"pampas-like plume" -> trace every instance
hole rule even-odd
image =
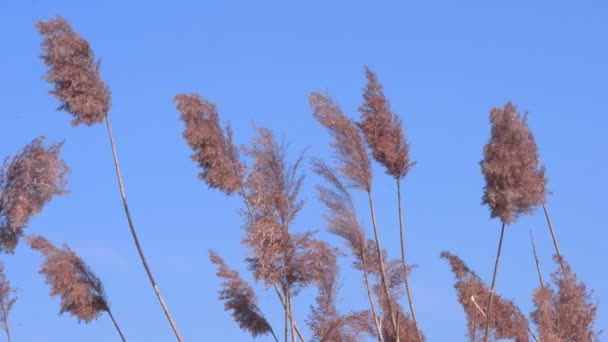
[[[203,180],[212,188],[217,188],[230,195],[239,190],[243,182],[244,165],[240,162],[237,148],[233,145],[231,128],[227,124],[225,134],[220,125],[216,105],[195,94],[177,94],[173,100],[185,124],[183,135],[193,152],[191,158],[202,170],[198,177]]]
[[[596,341],[599,334],[593,330],[597,312],[597,303],[591,300],[591,295],[587,290],[585,284],[576,280],[576,276],[572,271],[568,263],[563,260],[559,261],[559,256],[554,256],[554,261],[559,267],[552,275],[552,280],[557,288],[557,292],[547,286],[536,289],[533,296],[536,309],[531,316],[538,328],[540,340],[552,342],[556,341]]]
[[[360,341],[363,334],[369,334],[374,335],[374,330],[369,310],[355,312],[348,314],[341,314],[338,310],[335,304],[335,297],[338,290],[337,278],[339,271],[336,253],[324,242],[317,240],[313,240],[311,245],[315,259],[311,268],[315,274],[315,284],[318,290],[318,295],[316,299],[316,306],[312,307],[309,318],[307,322],[313,332],[315,341]]]
[[[497,217],[507,225],[513,223],[520,215],[531,213],[535,207],[542,205],[545,201],[546,195],[546,186],[545,169],[539,165],[539,157],[535,140],[527,125],[526,116],[522,118],[513,104],[508,102],[503,109],[497,108],[492,109],[490,119],[492,126],[491,137],[484,149],[484,159],[481,163],[482,170],[486,183],[482,202],[491,208],[491,217]]]
[[[285,160],[285,146],[277,143],[270,130],[260,128],[252,146],[245,151],[253,160],[253,165],[246,180],[246,197],[252,212],[252,219],[248,221],[243,243],[251,248],[255,257],[254,271],[256,280],[263,280],[269,284],[284,284],[287,251],[292,245],[289,226],[301,208],[303,203],[298,198],[299,193],[303,178],[299,172],[301,157],[292,165],[288,166]]]
[[[107,299],[101,282],[92,272],[88,265],[67,246],[62,249],[56,247],[42,236],[26,237],[31,248],[41,253],[46,259],[41,267],[40,273],[46,276],[46,281],[51,287],[51,296],[61,296],[60,313],[68,312],[81,321],[89,322],[98,318],[100,314],[108,309]]]
[[[41,253],[45,258],[39,272],[46,276],[46,283],[51,286],[51,296],[57,296],[61,297],[60,313],[68,312],[79,320],[88,323],[98,318],[105,310],[108,314],[123,342],[125,339],[110,309],[101,280],[97,277],[86,263],[68,247],[58,248],[42,236],[28,236],[26,239],[31,248]]]
[[[468,333],[470,341],[474,342],[483,337],[483,333],[486,325],[486,315],[488,311],[487,305],[490,294],[490,290],[478,276],[472,271],[468,267],[460,258],[448,252],[442,252],[440,256],[448,261],[457,280],[454,286],[458,294],[458,301],[462,305],[467,317]],[[513,339],[518,342],[525,342],[529,341],[529,324],[523,313],[516,307],[514,303],[495,294],[493,307],[490,314],[489,325],[495,339]]]
[[[12,254],[31,217],[39,213],[43,207],[47,203],[55,196],[64,195],[66,182],[65,176],[69,172],[69,168],[59,156],[62,144],[54,144],[44,147],[44,137],[39,137],[23,148],[9,163],[6,159],[0,170],[0,250]]]
[[[371,148],[373,157],[386,168],[388,173],[397,179],[403,178],[413,164],[410,162],[409,153],[409,147],[404,134],[400,118],[390,110],[389,102],[384,95],[382,86],[379,82],[375,73],[367,67],[365,71],[368,82],[363,92],[364,103],[358,108],[361,115],[361,122],[359,125],[363,133],[368,146]]]
[[[17,298],[14,294],[16,292],[12,287],[11,289],[10,283],[6,278],[4,271],[4,264],[0,262],[0,325],[1,329],[5,331],[8,341],[10,342],[11,340],[9,321],[8,317],[15,303]]]
[[[240,276],[238,272],[229,268],[221,257],[216,252],[209,250],[211,262],[218,266],[217,276],[224,279],[221,290],[219,292],[219,299],[225,301],[224,307],[226,311],[232,311],[231,315],[243,330],[247,331],[254,337],[271,333],[277,342],[278,340],[273,330],[261,311],[257,304],[257,299],[253,290]]]
[[[316,119],[324,126],[328,128],[333,139],[331,144],[336,150],[335,157],[340,162],[339,170],[343,177],[349,181],[353,187],[367,192],[371,192],[371,183],[372,179],[370,161],[360,133],[355,124],[343,114],[341,110],[332,100],[329,96],[318,93],[312,93],[309,97],[309,101]]]
[[[87,41],[74,32],[68,22],[60,17],[46,21],[41,21],[36,23],[38,30],[45,37],[42,43],[43,49],[42,59],[49,69],[44,78],[55,87],[49,92],[56,97],[61,103],[59,110],[64,110],[73,115],[72,125],[76,126],[82,124],[89,126],[96,123],[101,123],[108,113],[110,108],[111,97],[110,90],[101,78],[99,73],[100,65]]]

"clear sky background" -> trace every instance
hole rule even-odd
[[[484,183],[479,164],[489,133],[489,110],[510,100],[527,112],[550,182],[548,204],[563,254],[600,301],[597,328],[608,328],[606,253],[608,234],[606,221],[608,100],[608,6],[602,1],[503,2],[461,1],[392,2],[380,5],[362,1],[224,2],[220,6],[198,1],[19,1],[0,3],[0,77],[0,156],[12,155],[38,135],[46,135],[50,142],[66,140],[62,155],[71,168],[68,196],[56,199],[32,220],[26,232],[44,235],[57,244],[67,243],[90,264],[104,283],[115,315],[129,341],[173,341],[172,333],[146,277],[130,236],[118,192],[107,134],[103,126],[71,128],[69,114],[54,111],[58,104],[41,78],[45,69],[39,57],[41,39],[34,26],[35,21],[62,15],[89,41],[102,63],[102,76],[113,92],[111,115],[129,201],[145,252],[163,294],[186,341],[247,341],[251,338],[239,329],[217,298],[218,282],[206,250],[213,248],[250,281],[243,259],[247,255],[239,243],[242,233],[239,200],[209,189],[196,178],[198,171],[181,136],[183,127],[171,99],[177,92],[197,92],[218,104],[222,120],[232,122],[237,144],[248,144],[256,126],[268,127],[290,144],[290,157],[307,148],[307,156],[330,157],[328,133],[313,119],[306,97],[312,90],[328,91],[351,117],[357,118],[366,64],[377,72],[394,109],[402,118],[416,164],[403,183],[409,261],[420,266],[410,276],[420,324],[429,341],[465,341],[465,317],[454,292],[452,272],[438,254],[446,249],[460,256],[489,283],[501,224],[489,218],[489,209],[480,205]],[[58,315],[58,298],[51,298],[38,269],[41,258],[21,243],[14,256],[1,256],[12,285],[20,290],[11,321],[13,341],[114,341],[118,338],[107,315],[90,324],[80,324],[67,314]],[[557,268],[551,262],[553,246],[541,211],[507,229],[496,290],[519,305],[527,316],[532,310],[531,292],[538,284],[528,233],[533,229],[545,276]],[[392,257],[399,256],[398,229],[394,184],[376,164],[374,184],[382,238]],[[323,231],[322,208],[315,200],[316,177],[308,171],[302,196],[307,201],[294,230],[316,229],[336,247],[343,244]],[[344,311],[367,308],[360,274],[349,267],[350,259],[344,259],[339,305]],[[273,292],[257,285],[261,306],[276,330],[282,329],[282,312]],[[302,328],[316,291],[308,290],[295,300],[297,322]],[[363,198],[357,195],[362,220],[371,234],[370,218]]]

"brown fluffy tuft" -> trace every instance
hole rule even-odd
[[[66,174],[70,171],[66,164],[59,156],[63,144],[54,144],[47,147],[44,146],[44,137],[35,139],[21,150],[10,162],[6,160],[0,170],[0,250],[12,254],[31,217],[39,213],[45,205],[55,196],[65,194]]]
[[[409,147],[404,134],[400,118],[390,110],[389,102],[384,95],[382,86],[379,82],[375,73],[366,67],[365,72],[368,82],[363,93],[364,103],[358,108],[361,115],[361,123],[359,124],[368,145],[371,148],[373,157],[386,168],[388,173],[397,179],[403,178],[413,164],[410,162],[409,153]]]
[[[272,333],[271,327],[263,315],[257,304],[257,299],[253,290],[240,276],[239,273],[229,268],[221,257],[216,252],[209,250],[211,262],[218,266],[217,276],[224,279],[222,283],[222,288],[219,292],[219,299],[225,301],[224,307],[226,311],[230,311],[235,321],[239,324],[240,328],[248,332],[254,337]]]
[[[43,53],[41,57],[49,69],[43,78],[55,87],[50,92],[62,103],[58,110],[64,110],[73,115],[72,125],[76,126],[80,124],[90,125],[102,122],[109,112],[111,99],[111,92],[100,76],[100,62],[95,60],[95,56],[87,41],[73,31],[68,22],[60,17],[46,21],[40,21],[36,23],[38,30],[45,37],[42,43]]]
[[[591,295],[587,290],[585,284],[576,280],[576,276],[572,271],[569,265],[563,259],[561,264],[558,256],[554,256],[555,263],[559,266],[563,263],[563,271],[560,266],[557,271],[552,274],[552,280],[557,288],[557,292],[547,286],[535,290],[533,297],[536,309],[531,316],[538,328],[540,341],[596,341],[599,334],[593,329],[597,313],[597,303],[591,300]]]
[[[329,96],[318,93],[312,93],[309,97],[309,101],[313,111],[314,117],[325,127],[329,130],[333,140],[331,144],[336,150],[335,157],[339,162],[339,170],[343,177],[350,182],[352,187],[369,192],[371,191],[371,182],[372,178],[369,158],[361,134],[354,123],[343,114],[341,110],[332,100]]]
[[[92,271],[88,265],[67,246],[58,249],[42,236],[30,236],[26,238],[31,248],[41,253],[46,258],[39,272],[46,276],[46,283],[51,285],[51,296],[61,296],[60,313],[68,312],[81,321],[88,323],[98,318],[102,312],[109,310],[106,296],[101,282]]]
[[[211,188],[216,188],[230,195],[240,190],[243,181],[244,165],[240,162],[238,150],[233,143],[231,126],[227,125],[225,131],[220,127],[216,105],[195,94],[179,94],[173,99],[185,125],[183,135],[193,152],[191,158],[202,170],[198,177],[207,183]]]
[[[490,116],[492,127],[491,137],[484,149],[484,159],[481,163],[482,170],[486,183],[482,202],[491,208],[491,217],[499,217],[503,223],[508,224],[513,223],[520,215],[531,213],[534,208],[545,203],[546,193],[546,180],[544,167],[540,166],[536,143],[533,135],[527,126],[526,117],[521,118],[515,106],[510,102],[505,105],[504,109],[496,108],[492,109]]]
[[[458,300],[463,307],[467,317],[468,335],[471,341],[476,341],[484,335],[488,300],[490,295],[490,290],[486,284],[473,272],[468,267],[460,258],[448,252],[442,252],[441,257],[447,260],[450,264],[457,281],[454,287],[458,294]],[[529,323],[521,311],[516,307],[514,303],[495,294],[490,319],[490,330],[495,339],[510,339],[520,342],[525,342],[529,341],[528,329],[529,329]]]

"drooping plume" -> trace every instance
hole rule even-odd
[[[274,334],[270,325],[262,313],[257,303],[257,298],[252,288],[240,277],[239,273],[229,268],[221,257],[213,251],[209,251],[211,262],[218,266],[217,276],[224,279],[222,283],[222,288],[219,292],[219,299],[225,302],[224,307],[226,311],[231,311],[231,315],[243,330],[247,331],[254,337],[260,336],[270,333]]]
[[[302,202],[298,198],[299,193],[303,178],[298,170],[302,159],[301,155],[292,166],[287,164],[284,146],[277,143],[269,130],[261,128],[251,147],[245,151],[254,161],[245,183],[246,192],[245,196],[252,212],[252,218],[247,222],[246,233],[243,241],[251,250],[254,256],[251,260],[256,280],[264,280],[268,285],[285,283],[285,271],[288,264],[290,255],[295,255],[295,246],[288,229],[290,224],[295,218],[302,206]]]
[[[490,291],[489,287],[472,271],[468,267],[460,258],[447,252],[442,252],[441,257],[447,260],[450,264],[457,281],[454,287],[458,294],[458,301],[462,305],[467,317],[468,334],[470,341],[474,342],[480,339],[482,340],[485,330],[487,307]],[[501,339],[510,339],[519,342],[525,342],[529,341],[529,324],[523,313],[516,307],[514,303],[496,294],[494,294],[493,304],[490,316],[490,330],[496,340]]]
[[[193,152],[191,158],[202,170],[198,177],[203,180],[212,188],[216,188],[230,195],[239,190],[243,181],[244,166],[239,159],[238,149],[233,144],[231,127],[227,125],[225,131],[220,126],[216,105],[195,94],[179,94],[173,99],[185,125],[183,135]]]
[[[576,280],[576,276],[572,271],[568,263],[563,260],[561,264],[558,256],[553,256],[558,269],[552,275],[552,280],[556,287],[557,291],[547,286],[534,290],[534,302],[536,309],[531,316],[538,329],[540,341],[596,341],[599,334],[593,329],[597,313],[597,303],[591,299],[591,293],[587,291],[585,284]]]
[[[67,246],[60,249],[56,247],[43,237],[39,236],[29,236],[27,240],[31,248],[41,253],[45,259],[40,269],[40,273],[46,277],[46,283],[51,286],[51,296],[57,296],[61,297],[60,313],[68,312],[79,320],[88,323],[96,319],[105,311],[109,310],[107,299],[101,281],[92,271],[88,265]]]
[[[546,195],[546,186],[545,169],[539,165],[539,155],[534,137],[527,125],[526,116],[522,118],[513,104],[508,102],[503,109],[497,108],[492,109],[490,116],[492,127],[490,140],[484,149],[484,159],[481,164],[486,183],[482,202],[491,208],[491,217],[499,217],[504,224],[513,223],[520,215],[530,213],[538,206],[544,203]]]
[[[329,213],[325,215],[326,224],[328,231],[344,239],[352,253],[359,262],[362,264],[365,251],[365,234],[358,220],[352,199],[346,188],[342,183],[338,176],[329,166],[322,162],[318,161],[313,161],[313,170],[333,186],[333,189],[322,186],[317,187],[319,200],[327,207]]]
[[[13,253],[21,236],[31,217],[39,213],[42,209],[54,196],[66,194],[65,186],[66,182],[65,175],[69,172],[69,168],[59,156],[62,144],[54,144],[44,147],[44,138],[40,137],[35,139],[21,150],[10,162],[6,160],[0,170],[0,250],[9,253]]]
[[[41,21],[36,23],[38,30],[45,37],[42,43],[43,53],[41,57],[49,68],[44,79],[55,87],[49,92],[56,97],[61,103],[59,110],[64,110],[74,116],[72,123],[73,127],[83,123],[88,126],[102,122],[109,112],[111,101],[111,92],[100,76],[100,62],[96,59],[93,51],[86,40],[73,31],[69,23],[60,17],[46,21]]]
[[[370,162],[361,134],[353,121],[347,118],[329,96],[318,93],[312,93],[309,97],[309,101],[316,119],[325,127],[329,130],[333,139],[331,146],[335,148],[335,157],[339,163],[339,170],[342,176],[349,181],[353,187],[364,191],[370,192],[372,179]]]
[[[363,93],[364,103],[358,108],[361,115],[361,122],[359,125],[363,133],[368,146],[371,148],[373,157],[386,168],[388,173],[397,179],[403,178],[413,164],[410,162],[409,153],[409,146],[407,142],[403,131],[401,119],[395,114],[390,109],[389,101],[385,97],[382,86],[379,82],[375,73],[366,67],[365,72],[368,81]]]
[[[5,331],[10,342],[10,332],[9,321],[8,317],[16,301],[15,290],[11,286],[4,272],[4,264],[0,262],[0,328]]]

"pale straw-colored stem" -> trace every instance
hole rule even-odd
[[[394,313],[392,309],[392,302],[389,289],[388,287],[386,271],[380,240],[376,220],[375,211],[373,203],[371,191],[368,191],[368,197],[371,214],[372,222],[374,233],[375,242],[379,260],[381,271],[381,278],[384,291],[386,296],[389,314],[391,319],[392,326],[396,337],[396,342],[400,342],[399,333],[397,324]]]
[[[106,116],[106,123],[111,145],[114,160],[118,183],[123,205],[131,233],[133,239],[141,260],[154,291],[171,326],[176,337],[179,342],[182,342],[183,340],[176,325],[162,296],[155,280],[146,260],[137,235],[131,216],[128,205],[120,168],[110,121],[108,116]]]
[[[566,272],[565,267],[561,253],[553,227],[548,211],[546,204],[543,204],[543,209],[548,225],[552,238],[553,242],[559,261],[564,277],[566,276]]]
[[[108,307],[107,309],[107,312],[115,327],[115,328],[120,336],[121,340],[124,342],[126,342],[126,340],[120,328],[111,311]]]
[[[489,330],[493,300],[494,295],[494,291],[496,280],[499,262],[502,246],[505,229],[505,224],[503,221],[502,225],[496,259],[494,267],[492,283],[491,284],[490,293],[488,302],[488,306],[484,337],[484,341],[487,342],[489,341]]]
[[[400,235],[401,251],[404,280],[409,307],[417,334],[418,342],[422,342],[423,341],[422,337],[417,320],[415,311],[409,282],[407,262],[406,261],[406,255],[404,233],[404,228],[403,217],[401,191],[400,183],[400,179],[396,178],[397,184],[398,206],[399,213]]]
[[[366,257],[365,253],[366,253],[364,245],[364,241],[361,241],[360,251],[361,255],[363,270],[365,283],[369,301],[373,316],[378,336],[378,340],[381,342],[384,342],[384,337],[383,339],[381,328],[380,321],[375,309],[375,305],[373,300],[371,287],[369,282],[368,275],[368,271]]]
[[[532,246],[534,258],[535,260],[539,281],[541,288],[544,288],[544,283],[540,266],[539,258],[538,257],[534,240],[531,229],[530,232],[530,238]]]

